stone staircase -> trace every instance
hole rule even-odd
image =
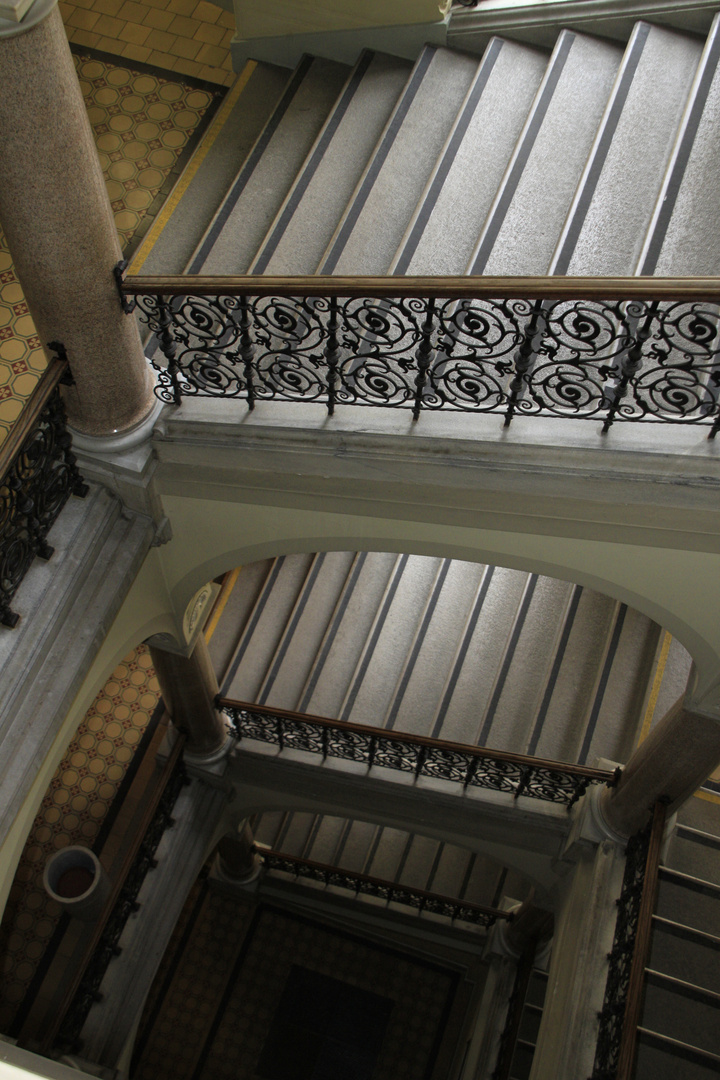
[[[222,131],[213,139],[160,236],[152,231],[130,269],[142,273],[265,274],[422,274],[699,275],[720,273],[720,226],[715,189],[720,163],[720,22],[717,17],[706,40],[638,22],[626,46],[563,30],[551,52],[495,37],[478,57],[428,45],[414,63],[365,51],[353,67],[306,56],[292,74],[262,63],[247,71]],[[214,647],[226,696],[363,723],[570,761],[627,760],[638,734],[659,643],[659,628],[639,613],[581,586],[508,569],[405,554],[332,552],[281,557],[244,568]],[[320,816],[265,813],[255,823],[258,839],[289,852],[487,903],[502,891],[523,898],[527,882],[508,884],[502,867],[411,833]],[[692,877],[707,878],[703,859],[717,844],[681,830],[663,877],[660,913],[682,929],[656,922],[657,970],[683,980],[685,948],[716,957],[720,933],[711,902],[720,883],[690,885],[673,860],[703,851]],[[660,1038],[648,1018],[639,1053],[638,1077],[677,1075],[678,1054],[687,1077],[717,1075],[719,1065],[681,1048],[684,1027]],[[652,977],[647,1007],[672,1019],[678,994],[692,1001],[697,1017],[713,997]],[[689,667],[688,655],[674,642],[656,716],[682,691]],[[709,918],[685,910],[688,895],[708,906]],[[661,941],[681,942],[663,968]],[[719,992],[717,981],[698,971],[698,984]],[[714,1035],[706,1052],[720,1054]]]

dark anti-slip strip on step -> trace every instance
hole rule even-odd
[[[572,32],[565,31],[560,45],[555,53],[549,73],[540,93],[540,98],[532,113],[532,118],[524,134],[521,146],[512,166],[508,178],[503,187],[501,198],[495,207],[486,233],[469,271],[473,275],[482,275],[496,241],[543,123],[569,55],[575,36]]]
[[[375,55],[371,50],[365,50],[330,117],[312,154],[295,184],[291,195],[272,233],[255,263],[252,272],[256,274],[264,273],[319,166],[346,113]]]
[[[289,624],[283,633],[283,638],[279,650],[273,659],[271,669],[266,679],[264,688],[258,699],[258,704],[266,704],[268,698],[294,636],[298,625],[305,611],[326,557],[326,553],[319,553],[315,559],[309,577],[303,584],[299,601],[296,606]]]
[[[233,659],[227,672],[220,692],[222,697],[228,696],[232,683],[268,601],[285,559],[285,556],[281,556],[276,559],[269,576],[263,588],[261,597],[251,616],[251,620],[243,634],[243,640]]]
[[[627,610],[627,605],[621,604],[619,609],[609,649],[606,658],[587,727],[578,760],[578,764],[586,764],[592,741],[595,731],[611,671],[617,650]]]
[[[553,271],[554,275],[566,275],[579,237],[626,103],[638,65],[647,41],[651,28],[648,23],[641,23],[638,28],[616,91],[599,140],[594,152],[592,163],[584,180],[582,191],[574,212],[571,224],[566,234]]]
[[[305,55],[293,75],[286,90],[226,198],[211,228],[187,270],[187,274],[199,274],[202,268],[256,167],[282,120],[301,84],[312,66],[313,57]]]
[[[573,594],[552,668],[545,692],[526,751],[530,755],[535,755],[537,747],[555,689],[570,635],[583,591],[583,587],[576,584]]]
[[[324,275],[333,273],[349,237],[353,230],[367,199],[397,136],[414,99],[418,92],[436,51],[433,47],[427,46],[419,59],[408,86],[402,97],[386,131],[347,216],[328,256],[319,272]]]
[[[406,273],[421,238],[434,209],[438,198],[468,129],[504,43],[499,38],[493,38],[486,52],[478,76],[448,145],[439,168],[433,179],[407,242],[393,272],[394,275],[402,275]]]
[[[638,275],[653,275],[658,262],[703,114],[720,59],[720,23],[715,28],[714,36],[707,53],[704,68],[694,97],[686,126],[682,135],[679,149],[672,167],[672,171],[663,195],[663,200],[642,265],[638,271]]]

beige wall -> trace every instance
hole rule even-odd
[[[235,13],[239,37],[246,38],[340,30],[367,27],[379,27],[437,21],[442,17],[442,8],[447,6],[446,0],[318,0],[235,0]]]

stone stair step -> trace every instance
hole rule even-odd
[[[478,58],[454,53],[446,49],[426,46],[419,58],[383,134],[319,263],[319,274],[381,274],[386,272],[443,146],[479,65]]]
[[[575,275],[626,275],[634,272],[702,50],[700,40],[639,21],[633,31],[575,197],[548,272]]]
[[[600,757],[622,762],[629,760],[642,720],[642,709],[647,689],[651,678],[660,630],[659,626],[637,610],[620,605],[617,619],[597,689],[589,722],[577,758],[580,763],[591,765]]]
[[[144,274],[176,275],[184,272],[230,187],[269,119],[288,82],[290,71],[272,64],[250,61],[231,88],[219,112],[196,151],[186,173],[194,170],[194,174],[159,235],[150,235],[132,259],[131,272],[139,272],[139,266]]]
[[[671,868],[692,876],[720,885],[720,837],[679,824],[670,842],[669,852],[666,864]]]
[[[338,865],[349,871],[357,873],[364,873],[368,857],[375,835],[377,828],[374,824],[362,821],[351,821],[346,824],[339,842],[337,855]]]
[[[354,559],[353,552],[328,552],[315,555],[284,629],[257,695],[256,702],[282,709],[295,710],[303,688],[321,645]]]
[[[391,712],[401,670],[410,651],[430,595],[442,566],[442,560],[405,555],[399,558],[377,612],[340,710],[339,716],[341,720],[381,727],[385,724]]]
[[[435,714],[432,736],[450,741],[476,744],[480,730],[482,717],[492,696],[493,690],[530,576],[524,572],[496,567],[487,567],[476,593],[460,640],[460,644],[444,686],[440,705]]]
[[[221,684],[237,647],[248,620],[266,580],[272,568],[273,559],[257,560],[243,568],[238,576],[213,635],[208,644],[208,648],[218,679]]]
[[[404,831],[389,827],[378,827],[366,860],[366,867],[363,872],[369,875],[391,881],[399,881],[402,867],[408,843],[409,834]]]
[[[188,273],[214,275],[245,273],[326,119],[347,77],[348,67],[325,59],[304,57],[290,80],[286,90],[240,171],[189,263]]]
[[[464,272],[547,65],[547,55],[529,47],[494,37],[486,49],[476,75],[389,269],[389,273],[403,275],[456,275]]]
[[[282,827],[286,814],[282,811],[264,811],[256,816],[252,824],[252,829],[254,838],[257,843],[264,844],[271,848],[275,848],[278,835]]]
[[[439,856],[443,846],[439,841],[428,837],[416,834],[409,834],[399,879],[400,883],[411,888],[433,891],[432,878],[434,865]]]
[[[300,697],[297,707],[298,711],[334,718],[340,717],[342,704],[371,629],[388,582],[400,557],[390,553],[361,553],[357,554]]]
[[[661,866],[656,911],[658,915],[715,937],[720,938],[720,886]],[[706,985],[690,975],[680,975],[676,976]],[[657,970],[666,970],[661,965]]]
[[[695,984],[689,982],[685,979],[671,981],[661,975],[648,972],[645,979],[644,1006],[642,1024],[671,1038],[683,1041],[711,1053],[720,1054],[720,1025],[718,1021],[718,1011],[720,1000],[701,992],[702,988],[694,989]]]
[[[224,696],[246,701],[255,701],[265,674],[272,660],[313,560],[312,555],[303,554],[276,559],[253,609],[228,670],[221,691]]]
[[[505,750],[524,752],[530,738],[532,720],[539,708],[551,666],[554,649],[559,637],[573,586],[555,579],[530,575],[500,665],[496,670],[496,677],[491,696],[483,711],[477,737],[478,744]]]
[[[642,275],[681,276],[720,274],[720,216],[717,205],[715,180],[720,170],[720,141],[717,134],[720,121],[720,14],[714,20],[704,48],[677,138],[658,197],[636,272]]]
[[[259,274],[313,274],[315,270],[405,84],[411,67],[411,62],[366,50],[359,59],[259,249],[249,272]]]
[[[710,1080],[718,1075],[720,1057],[707,1055],[684,1040],[674,1040],[640,1026],[638,1033],[636,1064],[634,1076],[638,1080],[677,1080],[677,1076],[682,1076],[683,1080]]]
[[[566,30],[560,34],[547,69],[468,266],[468,273],[492,275],[546,274],[548,268],[609,96],[623,54],[614,45]]]
[[[472,858],[472,853],[467,849],[446,843],[439,845],[426,888],[443,895],[460,898]]]
[[[662,917],[653,920],[654,929],[648,966],[674,977],[686,980],[716,992],[720,991],[720,937],[694,933],[693,928],[669,918],[669,922]]]
[[[462,626],[484,570],[482,565],[447,559],[442,563],[418,626],[412,646],[408,653],[395,689],[391,706],[384,726],[421,735],[431,735],[433,715],[438,706],[445,673],[449,668],[456,653]]]

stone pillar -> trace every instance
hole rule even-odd
[[[218,845],[218,855],[216,867],[220,879],[230,884],[246,884],[254,880],[259,874],[261,863],[261,859],[254,849],[254,838],[248,823],[244,822],[237,831],[227,833],[220,841]]]
[[[144,356],[136,321],[123,313],[112,272],[122,253],[92,134],[61,17],[54,0],[37,0],[19,24],[0,19],[0,146],[0,218],[23,290],[43,344],[59,340],[65,347],[76,384],[65,392],[70,427],[87,436],[115,436],[143,429],[142,423],[157,414],[151,371]]]
[[[534,889],[530,896],[513,912],[514,918],[510,921],[503,921],[500,925],[500,932],[504,944],[510,954],[519,958],[533,945],[536,947],[549,940],[553,931],[554,917],[552,913],[534,905]]]
[[[617,786],[603,790],[599,798],[598,811],[611,832],[621,837],[629,837],[647,823],[649,813],[660,798],[667,800],[667,816],[672,815],[701,785],[720,763],[720,724],[716,718],[686,709],[682,697],[652,730],[646,740],[639,746],[624,769]]]
[[[223,754],[228,738],[224,720],[214,706],[214,700],[218,692],[218,685],[203,633],[199,637],[189,657],[160,648],[151,638],[148,644],[165,706],[175,726],[187,735],[186,753],[197,759],[213,760]]]

